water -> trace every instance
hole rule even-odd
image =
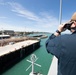
[[[41,65],[41,67],[35,66],[35,72],[39,72],[43,74],[43,75],[47,75],[47,74],[49,70],[52,59],[52,55],[47,53],[45,46],[46,39],[42,39],[41,42],[41,47],[31,54],[35,54],[38,58],[39,59],[35,62]],[[29,75],[30,71],[31,73],[31,67],[27,72],[26,70],[31,63],[30,63],[25,60],[29,59],[30,61],[30,55],[28,56],[18,63],[16,64],[11,68],[1,75]]]

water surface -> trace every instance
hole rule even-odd
[[[49,70],[52,59],[52,55],[47,53],[45,46],[45,44],[47,37],[46,39],[42,39],[41,42],[41,47],[31,54],[35,54],[38,58],[39,59],[35,62],[41,65],[41,67],[35,66],[35,72],[39,72],[43,74],[43,75],[47,75],[48,71]],[[31,73],[31,67],[27,72],[26,69],[28,68],[31,63],[30,63],[25,60],[29,59],[30,61],[30,55],[28,56],[18,63],[16,64],[11,68],[2,74],[3,75],[29,75],[30,71]]]

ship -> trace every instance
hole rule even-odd
[[[49,56],[43,49],[42,51],[38,51],[39,46],[40,48],[40,43],[38,43],[38,45],[36,49],[37,49],[37,52],[33,51],[35,52],[30,52],[29,55],[32,53],[35,53],[33,54],[32,55],[30,60],[27,59],[31,57],[29,56],[27,56],[26,59],[24,57],[25,57],[24,51],[25,53],[24,49],[25,51],[24,47],[26,47],[24,45],[21,47],[19,52],[18,53],[20,54],[18,54],[19,56],[18,55],[16,60],[16,57],[15,57],[14,56],[12,60],[15,58],[15,61],[18,60],[22,59],[23,57],[24,59],[21,61],[16,64],[18,65],[14,65],[13,69],[14,68],[12,71],[10,71],[12,68],[9,68],[11,69],[2,73],[4,75],[17,75],[17,73],[16,71],[20,72],[18,74],[19,75],[57,75],[57,63],[58,61],[56,57],[51,55]],[[7,63],[7,65],[6,64],[4,65],[5,64],[1,65],[0,64],[0,70],[1,72],[2,68],[1,67],[4,66],[3,68],[4,70],[5,69],[5,65],[6,66],[10,64]],[[41,65],[37,64],[36,61],[37,59],[36,54],[39,58],[39,56],[41,57],[37,60],[39,60],[38,63],[39,61]],[[6,55],[4,55],[5,59],[6,60],[2,62],[0,62],[0,63],[1,64],[4,62],[5,63],[9,61],[5,61],[8,59],[6,59]],[[36,69],[36,66],[34,70],[34,65],[36,65],[41,67],[43,68],[37,68]],[[30,67],[32,68],[30,70],[29,68],[28,66],[30,65],[28,63],[30,62],[31,63]],[[31,51],[32,47],[34,49],[33,47],[35,46],[33,45],[29,47]],[[41,36],[33,36],[36,37],[43,37],[43,35],[39,35]],[[16,51],[19,51],[15,49],[17,48],[14,48],[14,51]],[[10,61],[12,57],[9,56],[8,56],[10,59]],[[21,67],[20,70],[16,67]],[[11,53],[10,50],[7,54]],[[2,60],[2,56],[0,59],[0,61]],[[43,47],[44,50],[45,47],[44,48],[45,44]],[[29,71],[27,71],[28,69],[29,69]],[[44,39],[43,40],[45,43]],[[22,50],[23,47],[23,52]],[[25,62],[27,63],[22,63]],[[14,52],[16,53],[18,52],[16,52]],[[10,55],[12,56],[12,54]],[[42,44],[41,45],[42,47]]]

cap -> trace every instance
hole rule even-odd
[[[76,12],[72,15],[71,20],[75,21],[73,20],[76,20]]]

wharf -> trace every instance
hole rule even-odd
[[[10,67],[12,66],[27,56],[36,50],[40,47],[40,41],[38,40],[27,40],[25,41],[19,42],[14,44],[8,45],[1,47],[0,48],[0,75],[2,73]]]
[[[0,46],[5,46],[5,45],[9,45],[12,42],[12,43],[17,43],[22,41],[26,41],[26,40],[37,40],[37,38],[34,37],[11,37],[11,38],[8,38],[5,36],[4,38],[0,39]],[[5,39],[4,39],[5,38]]]
[[[0,56],[4,55],[5,54],[9,54],[7,53],[13,52],[22,48],[23,47],[25,47],[38,42],[38,40],[27,40],[25,41],[16,43],[12,45],[8,45],[1,47],[0,48]]]

